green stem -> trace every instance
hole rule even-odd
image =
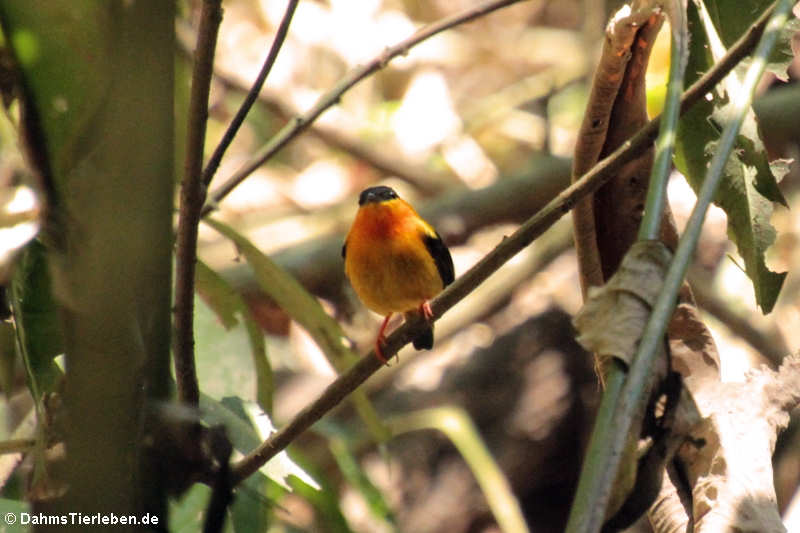
[[[666,190],[672,166],[672,160],[680,112],[680,103],[688,52],[688,33],[685,12],[677,5],[672,9],[670,18],[671,34],[670,67],[665,104],[660,125],[659,135],[655,145],[655,156],[647,193],[644,215],[638,234],[639,240],[655,240],[659,237],[661,221],[666,200]]]
[[[513,493],[507,479],[491,455],[473,422],[464,410],[457,407],[447,406],[423,410],[391,418],[388,423],[394,434],[427,429],[439,430],[448,437],[465,460],[476,479],[501,530],[507,533],[528,533],[528,528],[517,500]]]

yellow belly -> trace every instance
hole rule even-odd
[[[348,242],[345,264],[345,271],[354,289],[359,297],[368,308],[384,316],[396,312],[406,312],[417,308],[425,301],[434,297],[444,288],[435,263],[421,242],[414,243],[405,239],[389,239],[367,246],[355,239]]]

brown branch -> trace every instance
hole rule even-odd
[[[522,0],[490,0],[424,27],[408,38],[390,47],[366,64],[353,70],[337,83],[333,88],[320,98],[312,108],[304,114],[296,117],[285,126],[254,156],[253,160],[231,176],[226,182],[212,193],[211,201],[202,209],[202,216],[206,215],[237,186],[252,173],[302,132],[326,110],[339,102],[343,94],[359,82],[375,72],[381,70],[395,57],[406,54],[410,48],[439,33],[460,24],[466,23],[496,10],[521,1]]]
[[[199,401],[199,390],[195,368],[193,323],[195,266],[197,255],[197,237],[201,209],[206,197],[206,189],[201,180],[204,145],[208,112],[208,99],[213,68],[213,62],[219,28],[222,20],[221,0],[203,0],[193,70],[187,130],[186,157],[184,165],[184,177],[181,184],[180,207],[176,246],[176,277],[175,288],[173,354],[179,400],[187,404],[196,406]]]
[[[204,186],[208,187],[218,168],[224,153],[230,145],[252,106],[258,97],[267,77],[273,66],[287,35],[289,26],[299,0],[290,0],[263,65],[256,79],[239,109],[224,134],[219,144],[214,151],[207,164],[202,177]]]
[[[625,164],[651,145],[657,135],[660,119],[656,117],[631,138],[566,189],[482,259],[431,302],[434,320],[464,298],[509,259],[535,239],[575,205],[578,200],[595,191],[607,181]],[[232,481],[235,486],[256,471],[277,453],[284,449],[300,434],[311,426],[382,366],[371,350],[349,370],[340,376],[324,390],[320,396],[304,408],[286,425],[232,467]],[[681,112],[685,111],[709,91],[753,49],[765,27],[767,19],[762,17],[731,47],[726,55],[686,91],[681,100]],[[423,325],[418,321],[411,321],[402,325],[387,338],[384,354],[388,359],[421,332]]]

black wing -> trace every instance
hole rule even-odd
[[[347,242],[345,241],[346,242],[343,244],[341,253],[343,260],[346,256],[346,250]]]
[[[423,240],[427,249],[433,258],[440,276],[445,287],[454,281],[455,277],[453,261],[450,253],[437,232],[434,236],[425,235]]]

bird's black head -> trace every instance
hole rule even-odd
[[[377,186],[368,188],[362,191],[359,197],[359,207],[369,203],[378,203],[398,198],[397,193],[392,188],[385,186]]]

